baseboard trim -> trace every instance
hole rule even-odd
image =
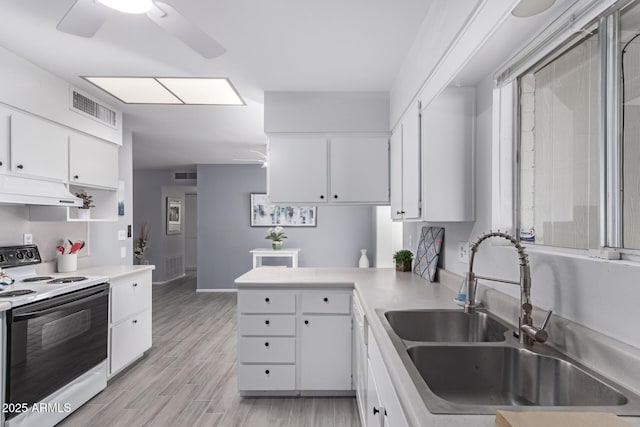
[[[158,282],[152,282],[152,285],[164,285],[173,281],[186,277],[186,275],[184,272],[183,274],[174,278],[169,279],[169,280]]]
[[[200,288],[196,289],[196,292],[209,293],[226,293],[237,292],[237,289],[211,289]]]

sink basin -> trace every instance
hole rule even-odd
[[[568,361],[541,355],[522,348],[486,346],[419,346],[407,348],[408,353],[415,366],[431,391],[440,398],[455,404],[509,406],[517,405],[530,406],[613,406],[624,405],[628,402],[625,396],[613,388]]]
[[[469,315],[460,310],[412,310],[408,311],[386,311],[384,315],[392,330],[403,340],[429,342],[500,342],[505,340],[505,334],[508,328],[485,312],[477,312]]]

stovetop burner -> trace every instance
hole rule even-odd
[[[26,283],[37,282],[41,281],[50,280],[54,278],[51,276],[36,276],[34,277],[29,277],[22,280],[21,281],[21,282]]]
[[[25,289],[21,290],[17,290],[2,292],[0,292],[0,298],[7,297],[12,297],[25,295],[33,293],[36,291]]]
[[[71,277],[63,277],[52,280],[50,280],[46,283],[53,284],[61,284],[72,283],[87,280],[87,277],[79,276],[73,276]]]

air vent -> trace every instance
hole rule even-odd
[[[175,172],[174,175],[174,179],[178,181],[179,180],[197,180],[197,172]]]
[[[72,93],[72,109],[76,111],[89,116],[99,121],[114,127],[117,125],[117,116],[116,112],[105,106],[73,90]]]

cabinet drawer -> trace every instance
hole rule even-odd
[[[151,307],[152,295],[152,287],[150,273],[146,273],[126,276],[112,281],[111,286],[111,322],[114,324],[135,314],[143,311]]]
[[[295,301],[295,295],[291,293],[273,292],[238,292],[238,313],[256,313],[254,314],[266,313],[294,314],[296,310]]]
[[[295,336],[296,332],[295,328],[296,322],[295,316],[289,315],[240,315],[239,318],[238,330],[240,335],[245,336]]]
[[[267,337],[240,337],[238,347],[238,358],[240,363],[295,363],[295,338]]]
[[[350,294],[332,293],[317,293],[306,293],[302,294],[302,313],[309,313],[349,314],[350,312],[351,303]]]
[[[152,343],[152,314],[150,308],[144,312],[127,319],[112,327],[111,332],[110,372],[115,373],[132,362],[135,358],[143,353],[151,347]]]
[[[250,390],[262,391],[277,390],[295,390],[295,365],[239,365],[237,369],[239,390],[243,391]]]

